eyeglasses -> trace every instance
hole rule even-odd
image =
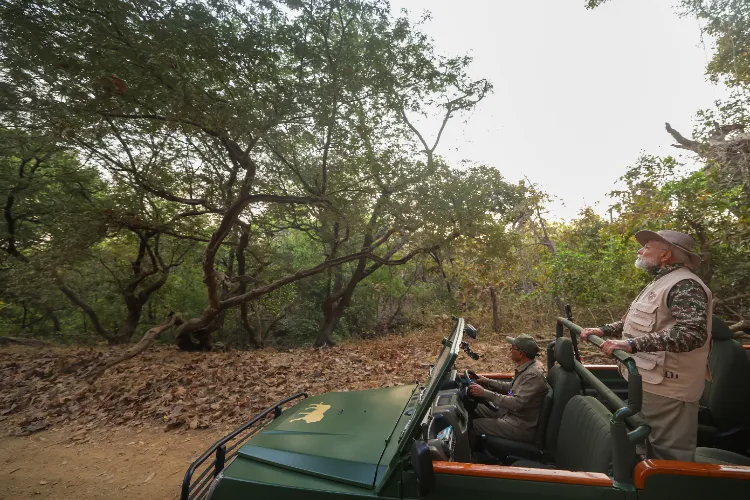
[[[520,350],[517,346],[511,345],[510,350],[515,351],[520,351]]]

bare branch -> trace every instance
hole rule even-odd
[[[59,282],[58,287],[69,300],[82,309],[85,314],[91,319],[94,328],[99,335],[108,340],[112,339],[114,336],[103,327],[95,311],[86,303],[71,289]]]
[[[251,300],[271,292],[285,285],[319,273],[329,268],[348,262],[371,256],[369,250],[326,261],[312,268],[298,271],[293,274],[277,280],[265,286],[251,290],[244,294],[235,296],[221,302],[221,308],[224,309],[238,305],[242,302]]]
[[[668,133],[676,140],[678,144],[673,146],[680,148],[689,150],[697,153],[700,147],[700,143],[696,141],[688,139],[683,136],[677,131],[671,127],[670,123],[665,123],[665,127]]]

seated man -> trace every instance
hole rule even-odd
[[[535,358],[539,352],[539,348],[534,339],[528,335],[522,334],[515,338],[507,337],[507,341],[511,344],[511,357],[516,365],[514,377],[510,382],[492,380],[479,376],[469,388],[469,393],[480,402],[475,411],[475,417],[472,422],[472,434],[474,439],[482,434],[492,435],[523,442],[533,441],[544,397],[547,392],[547,385],[541,365]],[[495,409],[487,404],[492,403]]]

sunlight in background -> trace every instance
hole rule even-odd
[[[592,11],[584,10],[584,0],[513,1],[473,0],[464,2],[416,0],[391,0],[393,13],[408,7],[412,19],[418,19],[428,9],[433,19],[421,28],[433,39],[438,53],[450,56],[469,54],[474,58],[471,76],[490,79],[495,89],[464,122],[450,122],[437,151],[455,165],[463,159],[495,166],[512,182],[527,177],[556,199],[549,204],[550,218],[571,220],[585,206],[594,205],[597,212],[604,215],[611,203],[606,193],[613,189],[617,180],[642,152],[660,155],[681,155],[686,162],[691,160],[671,146],[672,139],[663,128],[666,121],[687,136],[693,129],[695,112],[710,106],[727,91],[706,81],[704,69],[711,52],[711,41],[701,35],[700,25],[694,17],[680,18],[671,2],[644,0],[610,2]],[[437,132],[440,119],[421,120],[420,127]]]

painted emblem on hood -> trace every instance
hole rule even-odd
[[[299,412],[300,417],[289,420],[290,423],[296,421],[303,420],[307,423],[311,423],[318,422],[323,419],[324,415],[327,410],[331,408],[331,405],[327,405],[322,403],[312,404],[305,409],[306,411]]]

